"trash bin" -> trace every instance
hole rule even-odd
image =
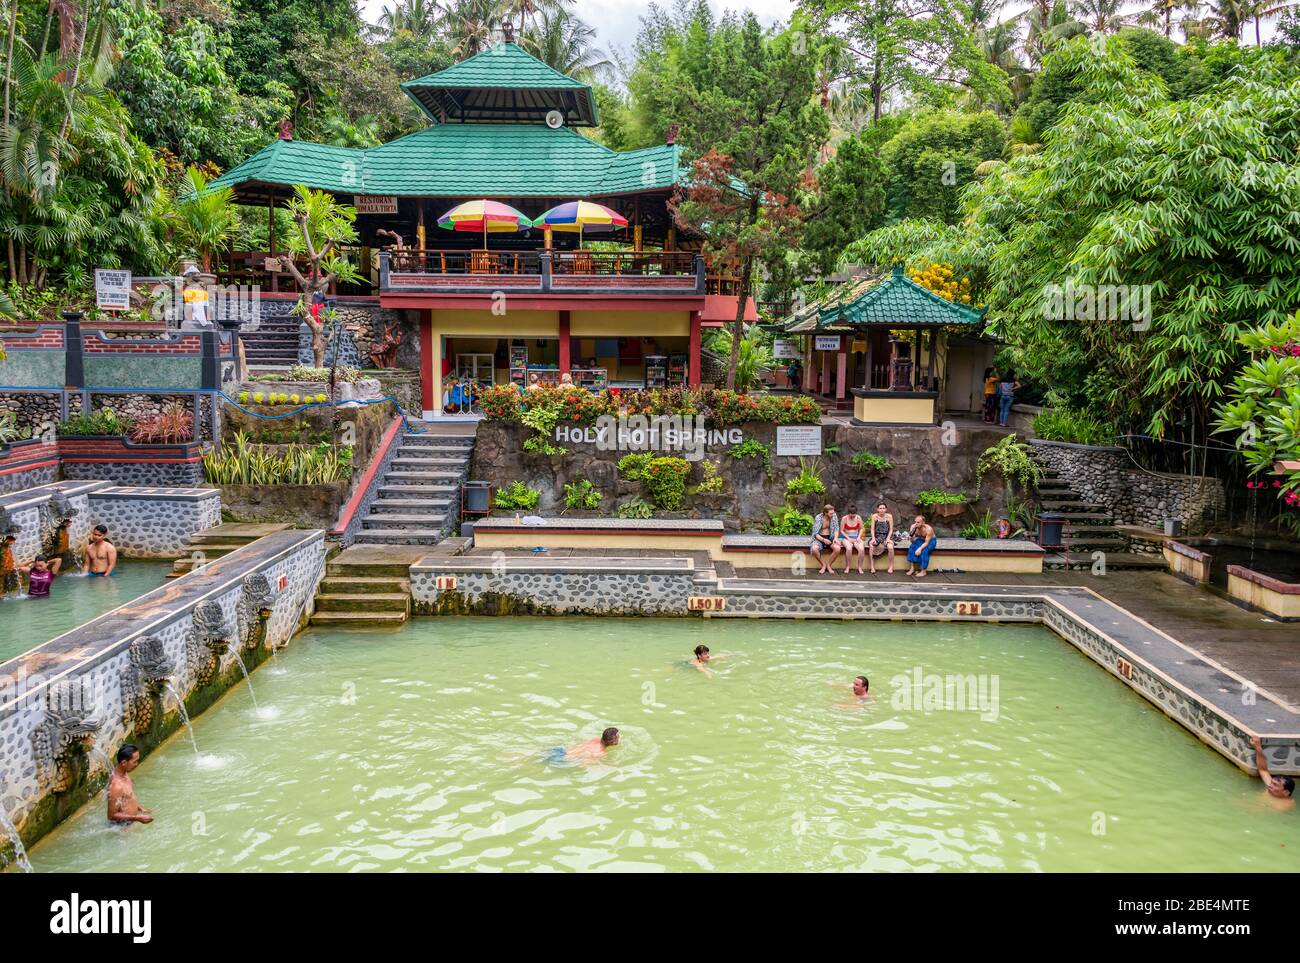
[[[485,516],[489,514],[490,508],[490,483],[486,481],[466,481],[462,483],[461,504],[461,516]]]
[[[1063,529],[1066,519],[1062,514],[1054,512],[1044,512],[1036,517],[1039,526],[1038,537],[1038,544],[1044,548],[1063,548]]]

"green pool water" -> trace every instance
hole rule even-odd
[[[56,576],[49,597],[34,599],[18,593],[0,598],[0,661],[7,660],[128,602],[162,585],[166,574],[172,568],[170,561],[121,561],[116,567],[113,576],[92,578],[77,574]]]
[[[1045,629],[1028,626],[748,621],[482,618],[417,620],[398,632],[310,631],[254,675],[259,711],[241,685],[195,723],[199,757],[182,734],[141,765],[135,777],[139,797],[157,816],[153,824],[110,829],[99,805],[84,810],[33,849],[37,871],[796,870],[1282,870],[1300,853],[1300,813],[1271,810],[1258,786]],[[986,712],[910,707],[894,697],[890,679],[921,672],[985,677]],[[591,766],[548,764],[547,750],[594,736],[607,724],[621,727],[625,741]],[[867,709],[836,708],[852,694],[827,684],[867,672],[876,698]],[[728,655],[711,679],[684,665],[700,641]]]

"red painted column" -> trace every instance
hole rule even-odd
[[[688,360],[688,386],[694,388],[699,387],[700,383],[701,348],[701,324],[699,311],[691,311],[690,317]]]
[[[422,309],[420,313],[420,331],[421,397],[423,412],[430,412],[434,410],[435,379],[432,322],[432,309]]]
[[[570,312],[562,309],[559,313],[559,330],[558,367],[561,374],[571,373],[571,319]]]

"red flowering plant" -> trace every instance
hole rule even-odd
[[[523,405],[523,400],[519,391],[513,383],[495,385],[481,389],[477,399],[486,420],[493,421],[519,421]]]

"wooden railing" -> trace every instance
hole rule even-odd
[[[661,295],[705,294],[706,288],[703,257],[693,252],[664,252],[557,250],[510,251],[405,249],[385,251],[380,254],[380,288],[384,291],[470,293],[497,282],[506,290],[572,294]]]

